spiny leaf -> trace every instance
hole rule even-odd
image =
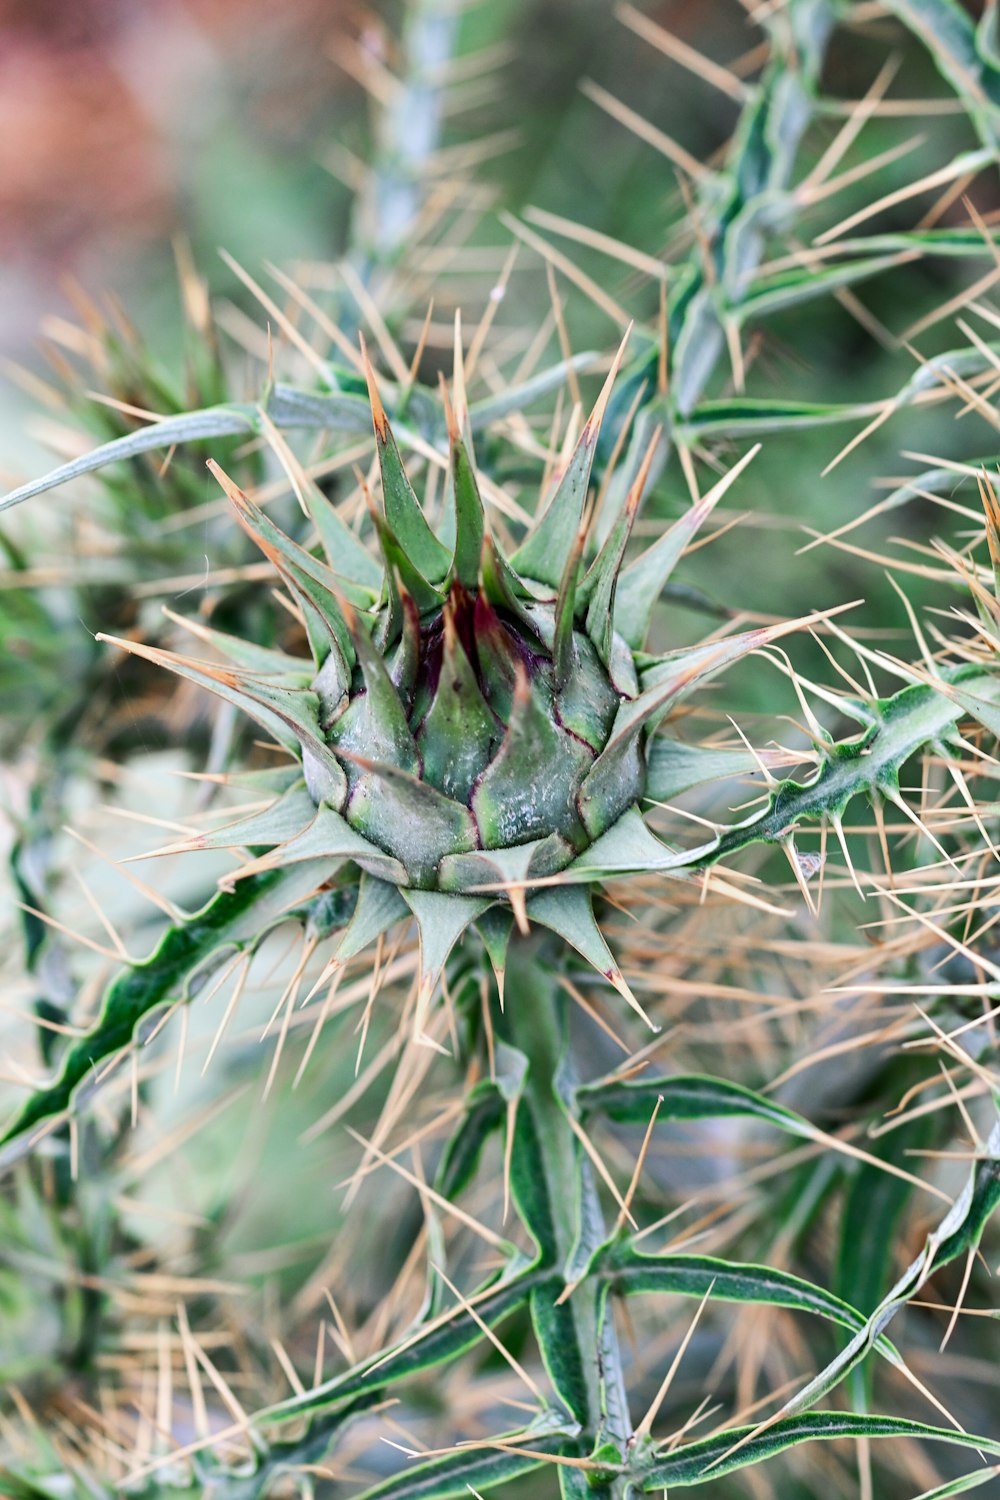
[[[455,517],[454,574],[460,584],[472,594],[477,589],[485,523],[484,511],[474,468],[460,435],[456,430],[450,437],[451,479],[454,491]]]
[[[476,927],[482,940],[495,975],[498,989],[501,1008],[503,1008],[507,954],[514,923],[513,913],[498,906],[488,909],[477,921]]]
[[[339,963],[344,963],[365,949],[394,924],[410,915],[410,910],[396,885],[363,871],[359,884],[355,910],[337,945],[334,956]]]
[[[618,1123],[646,1123],[659,1100],[658,1119],[701,1119],[740,1116],[754,1117],[797,1137],[811,1140],[816,1138],[816,1130],[808,1121],[772,1100],[741,1085],[708,1075],[678,1074],[638,1080],[617,1079],[581,1086],[574,1096],[583,1118],[599,1113]]]
[[[362,345],[382,483],[382,492],[386,520],[403,553],[430,583],[439,583],[446,577],[451,560],[448,550],[436,538],[428,524],[405,471],[396,441],[390,428],[367,353]]]
[[[562,386],[569,372],[586,373],[600,365],[601,355],[596,352],[583,352],[563,360],[520,383],[507,386],[503,390],[472,404],[469,410],[470,429],[474,435],[486,430],[513,412],[525,412],[537,400]]]
[[[429,890],[403,889],[401,893],[417,920],[420,942],[421,974],[415,1027],[418,1035],[422,1033],[427,1011],[449,955],[462,934],[492,903],[492,898],[462,896]]]
[[[645,489],[659,437],[658,431],[650,443],[638,475],[627,495],[625,504],[581,586],[581,599],[587,601],[586,630],[602,662],[607,666],[610,659],[617,587],[625,552]]]
[[[773,626],[763,627],[665,657],[643,673],[641,694],[620,706],[609,739],[582,783],[578,801],[583,822],[593,839],[604,833],[636,799],[642,783],[640,751],[642,736],[653,729],[664,714],[696,685],[743,656],[796,629],[816,617],[810,617]]]
[[[489,1136],[508,1116],[509,1108],[516,1107],[523,1092],[527,1073],[527,1062],[522,1053],[498,1040],[495,1047],[494,1068],[491,1076],[480,1080],[467,1096],[462,1120],[447,1142],[441,1157],[436,1183],[438,1190],[454,1199],[468,1183],[476,1168],[484,1144]]]
[[[573,863],[565,873],[565,880],[589,882],[631,873],[650,873],[657,870],[681,874],[697,858],[699,851],[678,851],[661,842],[646,825],[637,807],[631,806],[613,822]]]
[[[765,749],[757,752],[742,748],[719,748],[686,744],[660,735],[648,747],[644,794],[650,801],[669,802],[687,790],[724,778],[760,773],[761,766],[768,768],[782,762],[783,753]]]
[[[647,634],[652,611],[683,552],[719,501],[759,451],[757,444],[671,527],[644,552],[624,569],[619,580],[614,607],[614,628],[635,651],[641,647]]]
[[[295,862],[326,859],[329,874],[337,866],[333,863],[349,860],[378,877],[400,883],[408,878],[404,866],[376,844],[369,841],[353,827],[332,807],[321,803],[308,827],[278,848],[244,866],[230,878],[244,879],[258,871],[278,867],[282,868]]]
[[[756,280],[730,311],[742,325],[755,319],[766,317],[860,282],[917,257],[918,251],[902,249],[895,253],[862,257],[833,266],[796,268]],[[980,240],[980,253],[984,250]]]
[[[343,521],[333,501],[328,498],[312,483],[303,488],[303,498],[310,517],[314,524],[329,565],[334,571],[370,591],[374,598],[378,596],[382,580],[382,572],[377,561],[352,528]]]
[[[257,1419],[263,1425],[340,1406],[365,1394],[379,1391],[458,1357],[485,1337],[479,1324],[460,1303],[424,1325],[418,1326],[389,1349],[301,1394],[260,1412]],[[547,1281],[546,1273],[520,1265],[491,1288],[481,1289],[467,1297],[482,1322],[492,1328],[514,1311],[526,1305],[532,1289]]]
[[[207,663],[199,664],[185,657],[137,642],[99,633],[97,638],[166,668],[209,690],[242,710],[268,730],[281,745],[290,750],[308,749],[327,775],[329,801],[342,805],[347,790],[346,777],[324,738],[318,722],[319,701],[316,694],[301,689],[273,685],[248,674],[220,668]]]
[[[985,48],[970,16],[951,0],[887,0],[888,8],[926,43],[929,54],[958,97],[966,101],[969,114],[986,146],[995,152],[1000,128],[1000,70]]]
[[[0,511],[105,466],[149,452],[166,450],[177,445],[237,434],[256,434],[260,428],[260,406],[255,403],[231,403],[166,418],[110,441],[88,453],[9,493],[0,503]],[[368,430],[371,409],[360,397],[345,392],[313,393],[276,383],[263,407],[278,429],[300,428],[359,433]]]
[[[799,824],[841,816],[849,801],[859,793],[898,788],[898,771],[914,753],[943,736],[977,702],[982,713],[990,710],[998,689],[996,679],[973,665],[941,672],[941,690],[922,684],[908,686],[872,707],[877,722],[857,740],[832,746],[816,774],[808,783],[784,780],[772,794],[766,809],[727,831],[698,855],[700,863],[722,858],[754,841],[778,842]]]
[[[384,658],[374,645],[363,623],[353,611],[347,611],[345,619],[364,680],[365,693],[355,695],[350,707],[328,730],[330,743],[336,748],[370,759],[389,762],[412,774],[419,773],[420,757],[410,729],[402,702],[387,670]]]
[[[441,862],[439,882],[442,889],[468,892],[526,885],[532,880],[541,880],[563,869],[573,858],[573,848],[558,834],[551,835],[507,848],[475,850],[465,854],[449,855]]]
[[[841,1438],[905,1438],[937,1441],[991,1453],[1000,1453],[1000,1442],[948,1428],[934,1427],[921,1422],[882,1416],[835,1412],[824,1412],[783,1419],[763,1429],[758,1436],[746,1441],[754,1428],[733,1428],[713,1438],[679,1446],[653,1459],[636,1478],[643,1493],[716,1481],[727,1474],[765,1460],[805,1442]]]
[[[267,808],[238,819],[220,828],[200,833],[142,856],[164,855],[203,850],[244,848],[257,845],[278,845],[294,838],[311,823],[316,813],[316,806],[302,781],[298,780]]]
[[[252,949],[271,928],[296,911],[327,877],[330,867],[323,860],[270,871],[215,896],[203,909],[184,922],[168,929],[147,961],[126,967],[107,989],[96,1024],[81,1038],[73,1042],[64,1056],[55,1081],[30,1095],[0,1138],[0,1166],[7,1166],[31,1147],[35,1129],[81,1105],[108,1071],[106,1065],[133,1040],[141,1023],[161,1005],[190,995],[204,985],[225,954]]]
[[[352,644],[345,620],[345,606],[369,608],[374,601],[370,591],[341,578],[286,535],[246,495],[211,459],[208,465],[232,504],[241,527],[274,564],[303,607],[312,646],[319,662],[330,642],[337,648],[349,666],[353,664]]]
[[[948,1500],[949,1497],[975,1489],[1000,1477],[1000,1465],[980,1469],[923,1492],[916,1500]]]
[[[618,709],[622,689],[637,687],[637,683],[621,681],[620,664],[613,637],[610,656],[611,670],[605,670],[591,641],[585,636],[569,628],[565,642],[566,660],[562,668],[563,679],[560,685],[557,678],[556,704],[561,725],[592,748],[596,755],[606,742]],[[563,643],[559,642],[559,624],[557,620],[556,661]],[[612,686],[612,673],[619,678],[617,685]]]
[[[677,434],[690,445],[710,438],[756,437],[771,432],[796,430],[853,420],[865,421],[882,415],[888,408],[901,409],[912,404],[917,398],[955,376],[965,379],[992,368],[999,348],[994,342],[981,349],[969,348],[951,350],[922,361],[915,372],[888,402],[822,404],[780,399],[737,397],[701,402],[687,414]]]
[[[384,561],[382,601],[390,605],[389,618],[383,631],[386,641],[394,638],[398,625],[393,597],[397,574],[400,584],[414,600],[422,613],[440,607],[446,596],[444,583],[437,585],[429,582],[417,566],[372,500],[372,519]]]
[[[582,526],[567,557],[558,589],[554,614],[554,627],[552,645],[554,680],[557,695],[563,694],[572,681],[578,653],[575,642],[575,618],[578,600],[581,562],[585,543],[585,534]]]
[[[684,417],[683,424],[678,426],[678,438],[689,446],[711,439],[759,438],[771,433],[800,430],[811,431],[820,426],[853,421],[864,421],[878,415],[881,408],[877,402],[821,403],[781,398],[733,397],[702,400]]]
[[[622,1295],[657,1294],[702,1297],[745,1305],[753,1304],[783,1307],[820,1316],[854,1332],[864,1324],[864,1316],[848,1303],[819,1286],[790,1273],[761,1265],[745,1264],[709,1256],[681,1254],[645,1255],[624,1240],[597,1255],[591,1272],[607,1282],[609,1289]],[[896,1361],[897,1357],[888,1341],[883,1340],[879,1351]]]
[[[110,464],[150,452],[169,448],[177,444],[236,434],[256,432],[258,423],[257,409],[252,403],[211,408],[165,419],[110,441],[82,456],[58,467],[42,477],[19,487],[0,500],[0,511]]]
[[[607,946],[593,913],[592,893],[581,886],[554,887],[546,889],[531,897],[527,908],[529,919],[551,929],[573,947],[597,973],[607,979],[640,1015],[647,1020]]]
[[[227,633],[206,625],[202,621],[181,616],[164,607],[166,617],[205,643],[212,646],[223,657],[249,672],[286,682],[291,686],[308,687],[314,670],[311,662]]]
[[[474,1445],[459,1447],[448,1453],[410,1466],[395,1476],[365,1491],[357,1500],[449,1500],[452,1496],[468,1500],[469,1495],[489,1490],[547,1466],[545,1457],[528,1457],[489,1446]],[[518,1434],[512,1439],[532,1454],[558,1453],[563,1442],[556,1437]]]
[[[587,496],[594,454],[605,410],[624,352],[623,342],[589,418],[550,499],[536,520],[532,530],[512,558],[513,569],[524,576],[558,588],[569,555],[579,532]]]
[[[796,1413],[807,1410],[845,1379],[863,1361],[873,1344],[896,1314],[920,1290],[935,1271],[978,1245],[986,1225],[1000,1202],[1000,1121],[998,1117],[982,1156],[976,1160],[961,1193],[941,1222],[927,1235],[923,1248],[867,1320],[865,1325],[832,1361],[791,1398],[784,1403],[783,1412]]]

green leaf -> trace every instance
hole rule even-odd
[[[678,437],[689,446],[711,439],[759,438],[771,433],[800,430],[811,431],[820,426],[845,422],[869,420],[881,410],[880,403],[819,403],[777,398],[730,397],[702,401],[687,414],[678,430]]]
[[[866,1313],[878,1303],[888,1280],[897,1243],[897,1227],[914,1190],[913,1184],[865,1162],[851,1177],[845,1196],[839,1232],[840,1242],[834,1285],[842,1296]],[[873,1148],[900,1167],[906,1167],[908,1154],[927,1146],[934,1138],[933,1122],[926,1118],[915,1120],[905,1127],[882,1139]]]
[[[315,526],[328,563],[333,571],[366,588],[376,597],[379,593],[382,581],[382,567],[351,527],[343,521],[334,503],[315,486],[310,484],[303,487],[303,500]]]
[[[480,1323],[459,1303],[428,1322],[415,1328],[395,1345],[305,1392],[260,1412],[255,1419],[264,1425],[340,1406],[364,1395],[381,1391],[405,1379],[418,1376],[442,1364],[449,1363],[485,1338]],[[521,1262],[503,1279],[466,1297],[483,1323],[492,1329],[513,1312],[525,1306],[533,1289],[549,1279],[547,1274],[537,1269],[526,1269]]]
[[[203,663],[134,641],[103,634],[97,637],[163,667],[209,690],[246,713],[272,734],[279,744],[294,752],[308,750],[327,779],[324,794],[332,804],[343,805],[348,786],[342,769],[327,744],[318,720],[319,700],[314,691],[271,684],[250,674]]]
[[[841,264],[817,268],[801,267],[756,280],[731,310],[741,326],[754,319],[766,317],[874,276],[913,258],[913,252],[903,251],[861,258]],[[980,254],[989,254],[988,248],[980,238]]]
[[[864,1327],[831,1362],[791,1398],[785,1402],[784,1410],[795,1413],[807,1410],[837,1385],[859,1365],[887,1325],[938,1269],[977,1246],[987,1223],[1000,1202],[1000,1121],[999,1117],[981,1158],[975,1161],[963,1190],[942,1221],[927,1236],[922,1250],[871,1314]]]
[[[306,391],[278,382],[273,387],[264,405],[264,410],[278,429],[313,429],[339,433],[362,434],[369,430],[371,419],[370,407],[363,397],[345,390],[328,392]]]
[[[178,444],[237,434],[253,434],[259,429],[258,408],[251,404],[218,406],[164,419],[112,440],[84,455],[60,466],[40,478],[19,487],[0,500],[0,511],[110,464],[135,457],[143,453],[166,449]]]
[[[724,475],[722,479],[641,554],[622,571],[615,599],[614,624],[616,630],[635,651],[642,647],[649,628],[652,611],[682,554],[720,500],[756,454],[756,448],[749,452]]]
[[[854,1332],[864,1325],[864,1316],[848,1303],[823,1288],[790,1273],[759,1265],[738,1263],[713,1257],[681,1254],[643,1255],[626,1242],[619,1242],[598,1255],[592,1265],[592,1273],[606,1281],[609,1288],[622,1295],[665,1294],[700,1298],[708,1294],[713,1299],[729,1302],[783,1307],[818,1315]],[[899,1362],[891,1345],[883,1339],[879,1351]]]
[[[410,909],[404,901],[396,885],[363,871],[360,881],[355,909],[333,955],[338,961],[344,963],[366,948],[398,921],[410,917]]]
[[[412,774],[419,773],[420,759],[399,694],[389,675],[384,658],[375,647],[363,622],[353,613],[348,619],[353,645],[363,675],[365,691],[355,695],[349,707],[331,726],[328,732],[329,743],[336,749],[371,760],[390,763]],[[348,782],[355,779],[349,763]]]
[[[83,1104],[108,1070],[105,1065],[132,1042],[141,1023],[167,1002],[191,997],[200,990],[222,958],[233,951],[251,951],[269,930],[294,913],[327,877],[329,865],[323,861],[291,866],[239,882],[235,890],[218,893],[200,912],[166,931],[149,959],[124,969],[107,989],[97,1021],[84,1036],[72,1042],[52,1083],[32,1093],[0,1137],[0,1166],[5,1166],[28,1151],[38,1137],[36,1129]]]
[[[948,1500],[948,1497],[971,1490],[1000,1477],[1000,1465],[981,1469],[923,1492],[916,1500]]]
[[[487,956],[495,974],[501,1007],[503,1006],[505,978],[508,950],[513,927],[513,913],[499,906],[494,906],[488,910],[477,920],[476,927],[486,950]]]
[[[641,794],[642,778],[640,747],[643,735],[652,731],[671,705],[678,703],[692,689],[743,656],[755,651],[799,627],[802,621],[788,621],[779,625],[759,628],[666,656],[642,672],[642,690],[637,697],[621,703],[607,743],[583,782],[578,800],[583,821],[593,839],[604,833]]]
[[[654,451],[650,448],[647,461],[629,492],[624,505],[581,585],[580,600],[587,603],[586,630],[603,664],[607,666],[610,659],[617,590],[624,557],[641,501]]]
[[[1000,105],[1000,74],[993,60],[981,46],[972,19],[954,0],[887,0],[887,7],[925,42],[930,56],[967,108],[984,144],[995,153]]]
[[[484,511],[473,464],[460,435],[456,432],[451,438],[451,474],[454,491],[455,517],[454,574],[460,584],[471,593],[475,593],[478,586],[480,562],[485,526]]]
[[[469,410],[469,425],[473,435],[486,430],[506,416],[527,411],[535,401],[562,386],[571,370],[578,373],[587,373],[601,364],[603,356],[597,352],[581,352],[542,371],[523,382],[506,387],[502,390],[473,404]]]
[[[753,1117],[801,1139],[817,1140],[818,1132],[810,1122],[763,1095],[730,1081],[706,1075],[677,1075],[639,1079],[615,1079],[581,1086],[575,1093],[576,1106],[584,1119],[596,1113],[618,1123],[647,1124],[659,1100],[658,1120],[677,1119],[689,1120],[745,1116]]]
[[[644,795],[650,801],[669,802],[684,792],[720,779],[759,773],[760,767],[775,763],[775,753],[764,750],[756,753],[744,748],[719,748],[686,744],[659,736],[648,747]]]
[[[445,856],[438,871],[440,889],[471,893],[479,891],[496,890],[501,887],[526,885],[532,880],[541,880],[561,870],[573,859],[574,850],[559,834],[552,834],[543,838],[501,849],[476,850],[463,854]]]
[[[619,706],[620,698],[591,641],[570,627],[566,644],[568,662],[557,676],[557,688],[555,699],[559,720],[563,727],[590,746],[596,755],[606,742]],[[617,669],[612,638],[611,657],[612,665]]]
[[[462,934],[492,903],[492,898],[463,896],[435,891],[403,888],[401,894],[417,920],[420,944],[421,973],[416,1025],[418,1032],[422,1030],[423,1019],[450,953]]]
[[[579,885],[565,887],[552,886],[531,897],[527,905],[529,921],[537,922],[555,932],[579,953],[593,970],[608,980],[636,1010],[640,1009],[606,943],[594,915],[591,890]]]
[[[291,539],[231,481],[219,467],[210,462],[210,467],[229,498],[241,526],[258,547],[273,563],[303,607],[310,639],[317,661],[321,661],[329,644],[339,651],[349,666],[353,664],[352,643],[345,616],[348,604],[365,609],[374,602],[371,592],[337,576],[335,572]]]
[[[670,1453],[657,1456],[635,1476],[642,1493],[715,1481],[732,1472],[763,1461],[805,1442],[841,1438],[905,1438],[937,1441],[991,1453],[1000,1453],[1000,1442],[950,1429],[939,1428],[900,1418],[833,1412],[823,1412],[781,1419],[752,1438],[753,1427],[734,1428],[712,1438],[674,1448]]]
[[[552,495],[536,519],[527,537],[511,558],[514,570],[522,576],[557,589],[579,533],[589,486],[594,456],[604,414],[624,348],[615,361],[564,471],[557,479]]]
[[[107,442],[94,450],[9,493],[0,503],[0,511],[105,466],[149,452],[165,450],[177,445],[240,434],[256,434],[260,428],[260,406],[255,403],[231,403],[169,417]],[[359,397],[344,393],[310,393],[277,383],[272,390],[264,408],[277,428],[308,428],[360,433],[367,430],[371,415],[367,404]]]
[[[975,666],[965,666],[942,673],[940,689],[924,684],[911,685],[871,706],[872,726],[857,739],[831,746],[815,776],[804,784],[791,779],[783,780],[772,794],[766,808],[722,834],[717,842],[696,852],[695,863],[709,863],[756,842],[781,842],[801,823],[841,817],[848,803],[858,794],[879,791],[897,795],[899,770],[915,752],[939,739],[966,713],[998,715],[992,699],[1000,692],[1000,679]]]
[[[567,1281],[583,1274],[604,1237],[603,1220],[589,1165],[568,1123],[571,1094],[576,1081],[567,1041],[566,998],[556,987],[555,977],[516,948],[512,952],[509,995],[501,1023],[501,1034],[527,1061],[527,1077],[515,1116],[513,1144],[509,1146],[512,1195],[520,1220],[538,1247],[539,1264],[556,1272],[550,1281],[537,1283],[531,1298],[532,1325],[545,1369],[560,1400],[582,1430],[591,1434],[605,1428],[623,1445],[628,1433],[627,1411],[613,1324],[604,1317],[605,1297],[596,1281],[578,1286],[569,1300],[557,1301]]]
[[[172,615],[168,616],[198,639],[210,645],[225,658],[244,670],[272,679],[276,679],[294,687],[308,687],[315,669],[313,663],[300,657],[292,657],[281,651],[266,647],[208,626],[203,621]]]
[[[436,538],[425,517],[405,471],[400,453],[376,387],[373,373],[366,357],[366,370],[381,478],[385,518],[404,555],[430,584],[440,583],[446,576],[451,563],[450,553]]]
[[[399,625],[397,619],[399,611],[396,596],[399,587],[403,588],[415,602],[420,613],[428,613],[440,608],[446,596],[444,583],[437,585],[429,582],[418,568],[383,516],[376,510],[372,517],[384,562],[383,602],[389,605],[389,620],[380,633],[386,642],[394,639]]]
[[[281,868],[297,862],[324,860],[327,872],[332,874],[338,862],[349,860],[378,878],[399,883],[407,880],[406,870],[393,856],[364,837],[334,809],[322,803],[315,810],[315,814],[309,826],[278,848],[262,856],[250,866],[244,866],[238,874],[254,872],[258,869]]]
[[[273,846],[295,838],[311,823],[316,814],[316,806],[301,780],[297,780],[280,798],[263,811],[250,814],[218,829],[200,833],[158,852],[165,853],[200,850],[245,848],[258,845]]]
[[[697,851],[677,851],[662,843],[646,825],[637,807],[629,808],[577,858],[564,874],[566,880],[590,883],[612,877],[635,873],[647,873],[657,870],[683,875],[685,866],[693,861]]]
[[[469,1445],[421,1463],[415,1463],[398,1474],[365,1491],[357,1500],[446,1500],[450,1497],[460,1497],[464,1500],[476,1492],[483,1492],[546,1466],[546,1458],[505,1453],[487,1445]],[[563,1440],[552,1436],[535,1437],[530,1434],[518,1434],[512,1439],[530,1452],[539,1454],[558,1453]]]

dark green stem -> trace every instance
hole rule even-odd
[[[512,1165],[512,1190],[521,1216],[537,1241],[541,1264],[553,1274],[533,1292],[530,1306],[534,1333],[555,1393],[580,1428],[579,1439],[565,1451],[608,1462],[608,1478],[602,1482],[597,1473],[560,1465],[562,1496],[617,1500],[623,1483],[614,1472],[623,1461],[631,1431],[620,1352],[614,1326],[596,1278],[578,1281],[595,1250],[606,1241],[607,1232],[589,1160],[571,1123],[572,1091],[576,1082],[569,1043],[566,999],[535,940],[512,944],[501,1035],[527,1059],[526,1085],[518,1107]],[[569,1286],[573,1289],[563,1302],[559,1300]]]

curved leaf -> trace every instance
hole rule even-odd
[[[68,1048],[54,1082],[32,1093],[0,1137],[0,1168],[9,1164],[30,1149],[43,1126],[80,1104],[100,1083],[111,1059],[131,1043],[140,1024],[167,1001],[188,997],[198,979],[204,979],[225,952],[252,948],[268,930],[294,912],[330,875],[328,860],[293,866],[246,879],[233,890],[220,892],[201,910],[186,921],[168,929],[147,961],[126,967],[109,986],[96,1024]]]
[[[823,1412],[781,1419],[752,1436],[754,1428],[735,1428],[700,1442],[683,1445],[655,1459],[637,1481],[641,1493],[676,1487],[684,1487],[715,1481],[728,1473],[758,1463],[805,1442],[843,1438],[905,1438],[937,1441],[1000,1455],[1000,1441],[983,1438],[952,1429],[945,1429],[906,1419],[849,1413]]]

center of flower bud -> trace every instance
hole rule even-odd
[[[441,609],[421,616],[408,595],[399,597],[395,642],[382,658],[374,642],[360,652],[343,707],[326,729],[326,739],[347,776],[347,794],[342,812],[350,826],[403,866],[408,884],[437,889],[469,889],[473,870],[482,879],[481,853],[518,850],[538,877],[564,868],[640,794],[642,778],[639,754],[625,752],[619,764],[609,764],[609,742],[621,705],[634,691],[629,682],[617,686],[587,635],[574,629],[558,644],[554,605],[530,602],[502,607],[454,582]]]

